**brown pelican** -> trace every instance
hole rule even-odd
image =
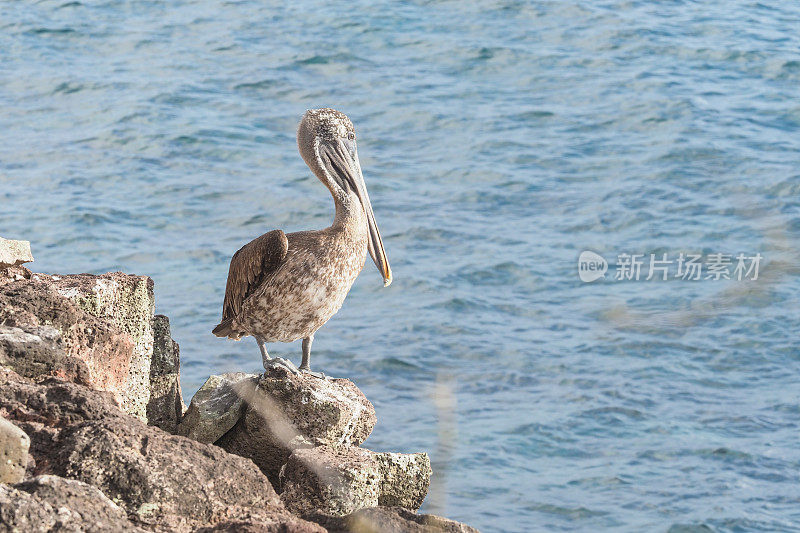
[[[217,336],[238,340],[250,334],[259,344],[265,369],[279,364],[294,372],[298,370],[290,361],[280,358],[272,359],[267,352],[266,342],[288,342],[303,338],[301,371],[310,372],[310,351],[315,332],[339,310],[354,281],[363,267],[368,251],[382,276],[386,287],[392,282],[392,275],[367,192],[359,161],[353,124],[346,115],[333,109],[324,108],[307,111],[299,124],[297,138],[299,151],[305,162],[332,194],[335,206],[335,219],[330,227],[316,231],[304,231],[287,234],[278,229],[264,234],[245,245],[234,254],[230,263],[221,321],[212,331]]]

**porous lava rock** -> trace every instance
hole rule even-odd
[[[374,408],[364,395],[349,379],[323,379],[307,374],[291,372],[281,367],[275,367],[266,371],[254,386],[242,392],[247,408],[245,413],[232,429],[217,441],[218,445],[230,452],[252,459],[268,476],[274,484],[278,484],[280,470],[294,450],[322,445],[339,446],[358,446],[369,436],[377,420]]]

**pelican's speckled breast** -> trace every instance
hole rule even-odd
[[[354,281],[364,266],[367,252],[367,226],[363,214],[348,219],[346,223],[318,231],[307,231],[288,234],[289,249],[285,263],[267,278],[256,291],[244,301],[242,311],[233,323],[233,328],[247,335],[259,336],[266,342],[289,342],[310,336],[331,318],[341,307]]]

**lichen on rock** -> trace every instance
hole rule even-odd
[[[408,454],[389,452],[373,452],[378,463],[380,476],[380,494],[378,500],[378,505],[393,507],[397,506],[414,510],[420,509],[429,489],[432,472],[430,459],[427,453],[418,453]]]

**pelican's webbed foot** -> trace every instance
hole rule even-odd
[[[299,374],[300,370],[289,360],[284,358],[276,357],[278,358],[272,358],[264,363],[265,370],[267,370],[278,367],[284,368],[293,374]]]
[[[299,374],[299,370],[290,360],[283,358],[274,358],[270,357],[267,351],[265,342],[261,337],[256,337],[262,357],[262,363],[266,371],[277,367],[281,367],[293,374]]]

